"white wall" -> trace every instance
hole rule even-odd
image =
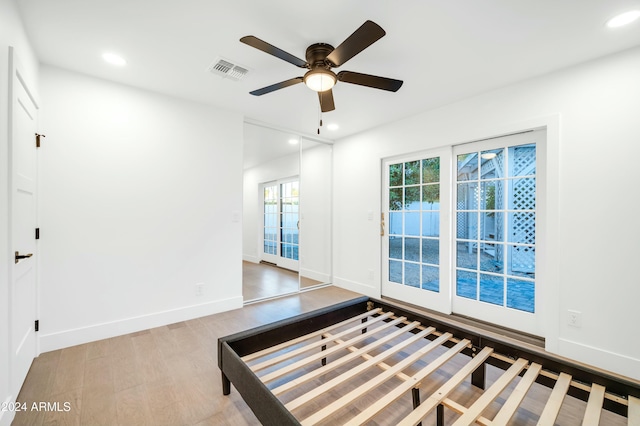
[[[638,221],[637,161],[640,152],[640,48],[625,52],[468,99],[339,141],[334,147],[334,278],[336,284],[374,296],[380,295],[380,241],[378,220],[368,221],[367,212],[373,210],[375,219],[380,217],[381,181],[381,158],[466,142],[546,121],[551,124],[546,161],[549,181],[541,196],[548,202],[546,258],[538,275],[545,307],[541,313],[548,350],[629,376],[640,379],[640,341],[636,338],[640,315],[638,309],[640,290],[635,265],[640,256],[640,227]],[[582,328],[567,326],[568,309],[582,312]],[[375,270],[375,277],[372,281],[366,273]],[[599,223],[599,232],[593,232],[593,223]],[[401,90],[410,90],[410,83]]]
[[[35,87],[37,92],[38,74],[38,62],[27,37],[17,9],[13,0],[0,0],[0,170],[0,403],[16,400],[17,395],[13,394],[9,388],[10,367],[9,362],[9,271],[12,266],[9,261],[12,250],[10,239],[8,218],[9,214],[8,169],[8,136],[7,132],[8,124],[8,64],[9,46],[13,46],[23,66],[31,87]],[[8,425],[13,418],[13,413],[0,410],[0,425]]]
[[[40,72],[43,109],[41,130],[47,135],[40,153],[40,223],[41,231],[40,338],[41,350],[45,351],[241,307],[241,260],[242,162],[243,118],[238,114],[44,66]],[[196,296],[196,283],[203,283],[203,296]]]

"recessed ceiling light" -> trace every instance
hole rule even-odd
[[[288,140],[289,144],[293,145],[297,145],[299,142],[299,140],[294,138]]]
[[[627,12],[620,14],[608,20],[606,24],[608,28],[617,28],[631,23],[640,18],[640,10],[632,10]]]
[[[337,130],[339,129],[339,125],[334,123],[330,123],[332,124],[328,124],[327,129],[333,131]]]
[[[103,59],[107,62],[113,65],[118,66],[122,66],[126,65],[126,61],[120,56],[116,54],[108,52],[102,55]]]

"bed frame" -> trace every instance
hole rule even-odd
[[[629,425],[640,425],[640,382],[547,353],[543,350],[495,334],[482,335],[476,329],[440,318],[434,319],[389,302],[363,297],[218,339],[218,359],[224,395],[230,394],[232,383],[263,425],[310,425],[329,422],[353,425],[364,424],[402,400],[404,417],[393,421],[399,425],[417,425],[435,410],[437,425],[444,425],[445,408],[458,414],[453,424],[504,425],[527,398],[527,392],[534,382],[546,386],[550,393],[539,414],[538,424],[553,425],[568,395],[586,402],[582,425],[598,425],[603,408],[626,417]],[[453,400],[453,396],[469,376],[473,388],[481,389],[482,394],[465,407],[465,398]],[[485,389],[487,365],[498,367],[501,374]],[[488,406],[498,400],[501,407],[491,420],[483,416]],[[442,374],[435,380],[439,370],[455,358],[457,363],[452,373]],[[437,388],[426,393],[424,384],[429,382]],[[341,415],[337,421],[335,415],[338,411]],[[512,391],[506,396],[505,389]]]

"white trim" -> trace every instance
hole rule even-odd
[[[563,356],[584,363],[629,377],[636,380],[640,380],[640,359],[608,351],[604,349],[598,348],[569,340],[561,337],[558,341],[558,347]]]
[[[231,298],[204,303],[141,316],[74,329],[42,335],[40,337],[41,352],[46,352],[135,332],[178,322],[185,321],[222,312],[240,308],[244,305],[242,295]]]
[[[260,259],[256,256],[245,254],[243,254],[243,261],[245,261],[258,264],[260,261]]]
[[[310,269],[302,268],[299,271],[299,276],[307,278],[324,283],[327,283],[331,281],[331,275],[324,272],[316,271]]]
[[[332,283],[334,286],[342,288],[358,293],[374,298],[381,298],[380,289],[379,283],[368,285],[336,276],[335,275]]]

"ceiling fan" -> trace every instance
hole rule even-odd
[[[385,31],[377,24],[368,20],[336,48],[326,43],[316,43],[309,46],[306,50],[305,61],[254,36],[247,36],[240,38],[241,42],[267,53],[301,68],[308,69],[304,76],[290,79],[250,92],[251,95],[259,96],[303,82],[311,89],[318,93],[322,113],[335,110],[332,88],[338,81],[395,92],[402,86],[404,81],[349,71],[333,72],[332,68],[339,67],[385,35]]]

